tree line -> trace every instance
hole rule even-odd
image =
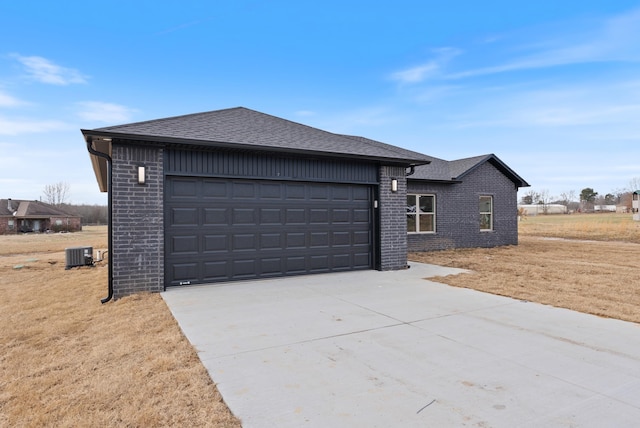
[[[569,211],[591,211],[596,206],[608,205],[625,206],[630,212],[632,207],[632,200],[633,192],[640,190],[640,176],[631,180],[627,188],[616,189],[609,193],[604,194],[600,194],[592,188],[588,187],[583,189],[578,194],[575,190],[565,191],[557,196],[551,195],[549,191],[545,189],[539,191],[533,190],[528,190],[521,198],[521,204],[530,205],[541,205],[545,206],[553,204],[565,205]]]
[[[64,182],[60,182],[52,184],[46,185],[43,190],[43,201],[59,208],[63,211],[82,218],[83,224],[107,224],[108,218],[108,207],[102,205],[72,204],[68,202],[70,191],[70,187],[68,183]]]

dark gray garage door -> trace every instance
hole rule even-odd
[[[167,285],[178,285],[372,268],[372,188],[366,185],[284,182],[263,180],[169,177],[166,182],[165,249],[165,280]]]

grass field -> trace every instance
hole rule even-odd
[[[36,234],[0,236],[0,365],[0,427],[6,427],[195,426],[239,427],[239,423],[228,410],[194,350],[184,337],[160,295],[146,294],[125,298],[102,305],[99,300],[107,295],[107,265],[103,261],[93,268],[84,267],[65,270],[64,248],[88,244],[97,249],[106,249],[106,228],[87,228],[83,232],[70,234]]]
[[[433,279],[454,286],[463,287],[566,308],[602,316],[640,323],[640,225],[633,221],[630,214],[577,214],[528,217],[520,223],[520,245],[485,249],[463,249],[425,253],[413,253],[409,256],[411,260],[472,270],[473,273]]]
[[[545,215],[526,217],[519,223],[519,236],[559,237],[557,238],[589,240],[630,242],[640,244],[640,222],[633,220],[631,214],[604,213],[600,214]]]
[[[70,234],[32,234],[0,237],[0,396],[0,427],[153,426],[204,426],[237,427],[241,424],[228,410],[194,350],[184,337],[159,294],[145,294],[124,298],[101,306],[100,300],[107,294],[107,265],[103,261],[93,268],[85,267],[64,270],[64,248],[88,244],[97,249],[106,249],[106,227]],[[629,215],[602,215],[531,216],[520,223],[520,245],[488,249],[469,249],[411,254],[410,259],[436,264],[471,269],[473,273],[437,278],[439,282],[634,322],[640,322],[640,256],[640,229]]]

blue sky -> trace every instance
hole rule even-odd
[[[99,192],[80,130],[232,107],[242,106],[338,133],[360,135],[449,160],[493,152],[533,186],[529,189],[554,194],[591,187],[601,194],[628,187],[631,180],[640,176],[640,1],[547,1],[514,3],[510,1],[308,1],[132,1],[25,1],[0,4],[0,197],[38,199],[45,185],[63,181],[70,184],[70,203],[106,204],[106,195]]]

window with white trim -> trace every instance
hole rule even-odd
[[[407,195],[407,229],[408,233],[434,233],[436,224],[435,195],[411,195]]]
[[[479,202],[480,222],[480,231],[493,231],[493,196],[480,196]]]

